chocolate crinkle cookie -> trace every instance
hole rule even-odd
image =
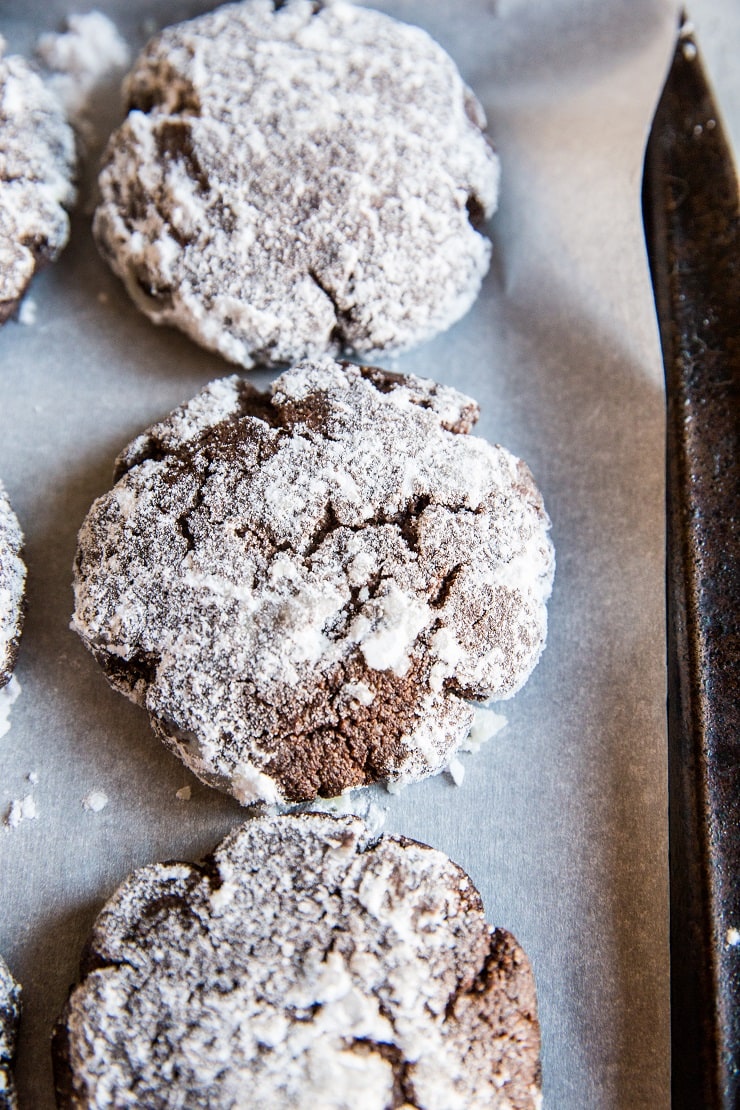
[[[372,10],[340,2],[246,0],[162,31],[143,51],[123,87],[131,111],[111,138],[100,177],[101,200],[94,223],[98,244],[136,303],[154,322],[177,325],[204,346],[247,368],[257,362],[279,364],[346,350],[358,353],[408,347],[450,326],[470,308],[489,264],[490,244],[478,229],[496,207],[499,162],[484,134],[484,112],[447,55],[426,33]]]
[[[15,1055],[17,1036],[21,1013],[21,992],[20,987],[13,977],[4,961],[0,957],[0,1110],[17,1110],[17,1102],[12,1072]]]
[[[0,323],[6,321],[16,310],[36,270],[43,264],[56,258],[66,244],[69,234],[68,210],[74,202],[75,145],[73,132],[66,119],[60,102],[23,58],[16,55],[2,56],[3,43],[0,39]]]
[[[539,1106],[539,1033],[534,982],[527,957],[510,933],[486,924],[480,898],[469,877],[442,853],[408,839],[386,836],[372,844],[360,819],[307,814],[246,822],[200,864],[168,863],[137,870],[111,898],[96,921],[82,963],[80,984],[73,990],[54,1036],[55,1072],[59,1107],[238,1108],[268,1107],[272,1110],[531,1110]]]
[[[26,569],[22,559],[23,537],[19,523],[9,503],[5,489],[0,482],[0,689],[10,681],[17,657],[25,607],[24,598]]]
[[[384,779],[412,781],[441,770],[471,730],[477,701],[510,696],[524,683],[542,651],[553,568],[548,519],[528,468],[508,452],[466,433],[477,417],[477,404],[455,390],[428,381],[327,360],[300,364],[276,379],[267,395],[234,377],[212,383],[191,402],[135,440],[118,459],[118,482],[91,509],[81,530],[75,569],[75,627],[115,687],[146,708],[156,731],[205,782],[228,790],[244,803],[306,800]]]

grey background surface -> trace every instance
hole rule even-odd
[[[483,408],[479,434],[504,444],[531,464],[552,517],[558,564],[546,653],[525,690],[501,707],[509,723],[478,755],[466,757],[462,786],[443,775],[393,797],[378,789],[374,798],[387,812],[386,827],[440,847],[467,868],[482,892],[490,921],[511,928],[532,958],[539,989],[546,1107],[657,1108],[669,1104],[666,782],[663,593],[663,413],[662,374],[642,241],[639,194],[643,142],[672,47],[675,6],[667,0],[530,3],[514,0],[458,6],[399,0],[377,6],[428,28],[451,52],[484,103],[503,165],[503,200],[490,228],[495,248],[493,267],[471,314],[443,337],[393,362],[393,367],[437,378],[476,395]],[[32,286],[38,316],[31,327],[12,321],[0,333],[0,471],[27,537],[29,611],[17,673],[23,689],[0,747],[0,821],[13,800],[32,792],[40,816],[0,833],[0,949],[24,988],[24,1015],[17,1074],[22,1107],[53,1107],[48,1044],[51,1028],[74,979],[83,941],[102,902],[133,867],[159,859],[196,858],[246,815],[235,802],[201,785],[153,739],[145,715],[110,689],[68,626],[76,532],[93,498],[109,487],[113,456],[142,428],[232,368],[173,331],[155,328],[136,312],[93,248],[88,213],[79,210],[66,254]],[[85,6],[54,3],[0,4],[0,28],[12,48],[28,51],[39,29],[57,29],[60,15]],[[198,10],[192,3],[102,4],[134,46],[142,42],[146,18],[162,25]],[[712,44],[722,40],[726,5],[708,5]],[[105,790],[110,803],[98,814],[83,810],[82,799],[92,789]],[[721,75],[728,52],[712,48]],[[193,788],[188,803],[174,795],[186,783]]]

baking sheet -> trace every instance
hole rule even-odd
[[[446,774],[393,796],[376,789],[373,801],[386,812],[385,831],[401,832],[442,848],[469,871],[483,895],[489,920],[513,930],[532,959],[539,991],[546,1107],[664,1107],[669,1105],[668,928],[664,639],[663,397],[662,370],[642,238],[639,201],[643,144],[671,52],[677,12],[670,0],[528,3],[523,0],[448,5],[398,0],[375,5],[427,28],[448,48],[485,105],[503,166],[502,201],[490,228],[496,251],[491,271],[472,313],[443,337],[385,365],[453,383],[482,402],[479,432],[529,461],[551,514],[558,562],[547,651],[523,692],[500,706],[508,725],[477,754],[464,757],[465,779],[457,787]],[[161,859],[199,857],[245,814],[235,802],[201,785],[154,739],[143,712],[112,691],[69,627],[75,534],[92,500],[109,487],[113,456],[136,433],[231,367],[171,330],[157,329],[138,314],[93,248],[87,213],[78,210],[66,254],[33,285],[34,324],[9,323],[0,333],[0,472],[26,534],[29,610],[17,672],[22,691],[0,746],[0,819],[14,799],[32,795],[39,816],[0,830],[0,949],[24,989],[24,1014],[17,1073],[21,1107],[53,1107],[48,1035],[76,973],[81,947],[101,903],[133,867]],[[0,29],[13,49],[28,51],[39,30],[53,29],[74,4],[0,3]],[[208,6],[163,0],[159,3],[100,4],[135,47],[145,39],[149,20],[160,26]],[[98,813],[83,808],[83,799],[96,789],[110,800]],[[186,784],[193,789],[189,802],[175,795]]]

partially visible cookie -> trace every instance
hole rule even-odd
[[[9,503],[5,489],[0,482],[0,688],[4,687],[10,680],[16,662],[24,613],[24,597],[26,569],[22,559],[23,537],[18,521]]]
[[[12,1072],[15,1055],[17,1036],[21,1012],[21,987],[16,983],[2,958],[0,958],[0,1110],[16,1110],[17,1102]]]
[[[489,264],[490,244],[478,229],[496,207],[499,163],[483,133],[484,112],[447,55],[425,32],[364,7],[318,0],[244,0],[164,30],[143,50],[124,86],[131,112],[110,141],[100,177],[101,199],[94,225],[100,248],[140,309],[156,323],[174,324],[206,347],[247,368],[256,362],[279,364],[346,349],[359,353],[408,347],[450,326],[470,308]]]
[[[470,732],[475,702],[508,697],[522,686],[543,650],[554,561],[547,516],[529,469],[505,450],[466,434],[477,418],[477,404],[455,390],[430,381],[327,360],[301,364],[277,378],[266,395],[234,377],[212,383],[188,404],[135,440],[119,458],[117,484],[94,504],[81,530],[75,570],[75,627],[115,687],[146,708],[156,731],[203,780],[231,792],[243,803],[307,800],[384,779],[410,782],[441,770]]]
[[[440,852],[406,839],[387,836],[372,844],[360,819],[307,815],[251,821],[236,830],[202,864],[158,864],[135,872],[112,897],[97,919],[82,962],[80,985],[72,992],[53,1039],[58,1102],[60,1108],[118,1106],[304,1110],[533,1110],[540,1105],[539,1038],[534,981],[527,957],[510,933],[487,925],[479,895],[468,876]]]
[[[22,57],[15,55],[3,57],[0,41],[0,324],[8,319],[16,310],[36,270],[45,263],[55,259],[66,244],[69,233],[68,209],[74,204],[75,190],[72,182],[75,160],[74,134],[65,118],[59,101]]]

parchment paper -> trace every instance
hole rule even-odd
[[[532,958],[539,991],[546,1107],[663,1108],[669,1104],[668,941],[664,627],[662,370],[642,239],[640,189],[643,144],[672,50],[677,14],[673,0],[613,0],[445,4],[390,0],[377,6],[428,28],[449,50],[485,105],[503,166],[502,206],[489,227],[495,247],[494,263],[474,310],[448,334],[391,364],[459,386],[482,402],[480,434],[504,444],[531,464],[552,519],[558,562],[547,651],[524,691],[500,707],[509,724],[475,756],[464,757],[465,780],[457,787],[446,774],[393,796],[376,789],[374,800],[388,812],[385,827],[431,843],[465,866],[482,892],[490,921],[511,928]],[[17,674],[23,689],[0,747],[0,819],[13,799],[32,794],[39,817],[0,831],[0,950],[24,988],[24,1012],[17,1077],[22,1108],[54,1106],[48,1046],[51,1027],[74,980],[82,945],[100,905],[132,868],[158,859],[197,858],[245,815],[236,803],[199,784],[153,737],[144,714],[112,690],[68,626],[76,532],[92,500],[109,487],[113,456],[136,433],[231,367],[171,330],[157,329],[138,314],[93,248],[87,212],[78,211],[66,254],[32,286],[36,323],[10,322],[0,333],[0,471],[27,537],[29,609]],[[28,51],[39,30],[55,29],[68,4],[0,3],[0,28],[12,48]],[[197,4],[102,4],[136,48],[145,38],[144,20],[160,25],[199,11]],[[92,789],[106,792],[110,802],[96,814],[81,804]],[[184,784],[193,787],[190,802],[175,797]]]

